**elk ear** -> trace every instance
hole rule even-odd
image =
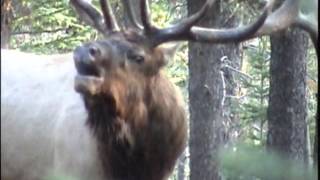
[[[158,46],[157,48],[162,52],[163,58],[163,63],[164,65],[168,63],[168,61],[169,61],[174,58],[175,52],[181,47],[181,43],[176,42],[172,42],[170,43],[166,43]]]

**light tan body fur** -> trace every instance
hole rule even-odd
[[[81,99],[79,94],[75,92],[73,86],[75,73],[74,66],[71,54],[48,56],[41,56],[9,50],[1,50],[1,180],[32,180],[43,179],[50,174],[73,176],[83,180],[92,179],[100,179],[101,171],[95,147],[95,140],[85,125],[86,113]]]

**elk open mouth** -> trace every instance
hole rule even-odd
[[[101,92],[101,88],[103,83],[103,79],[100,75],[97,70],[91,70],[93,69],[87,70],[89,69],[84,70],[84,68],[80,69],[76,67],[78,74],[75,76],[74,87],[77,92],[88,95],[95,95],[100,93]]]
[[[98,69],[95,64],[90,58],[85,51],[81,50],[83,51],[76,50],[74,53],[74,57],[75,67],[77,71],[78,74],[76,75],[74,83],[74,87],[76,91],[82,94],[86,94],[95,95],[99,93],[100,93],[102,84],[103,83],[103,79],[100,74]]]
[[[103,80],[103,78],[89,75],[81,75],[79,74],[75,76],[74,86],[76,91],[83,94],[96,95],[100,93],[102,88]]]

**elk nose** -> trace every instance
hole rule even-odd
[[[75,66],[76,68],[78,73],[82,75],[91,75],[98,76],[98,71],[96,62],[97,60],[101,54],[99,47],[92,45],[83,45],[85,46],[80,46],[75,49],[73,55]]]

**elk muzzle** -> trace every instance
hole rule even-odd
[[[75,50],[73,54],[74,61],[77,72],[81,75],[95,76],[98,77],[99,75],[98,64],[99,58],[101,55],[101,48],[96,45],[92,44],[85,44],[87,45],[79,46],[78,46]]]
[[[75,84],[74,86],[76,91],[83,94],[87,94],[94,95],[99,93],[100,92],[103,81],[103,74],[102,76],[103,70],[98,66],[100,65],[103,58],[101,57],[106,57],[108,53],[108,50],[105,50],[107,48],[104,48],[104,53],[101,47],[97,44],[89,43],[91,44],[86,44],[82,46],[77,47],[74,52],[73,55],[75,66],[78,73],[75,78]]]

